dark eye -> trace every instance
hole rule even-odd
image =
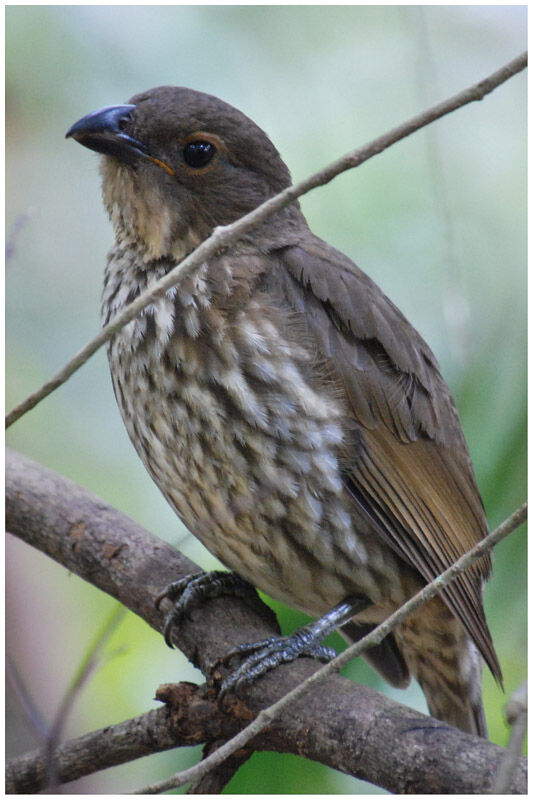
[[[207,165],[212,159],[216,152],[216,147],[212,143],[207,141],[198,140],[188,143],[184,148],[183,154],[185,162],[190,166],[194,168],[201,168]]]

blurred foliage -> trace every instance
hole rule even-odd
[[[297,179],[434,103],[486,76],[526,48],[526,8],[519,6],[7,6],[6,11],[7,232],[17,230],[7,268],[7,408],[43,382],[98,330],[101,272],[113,234],[100,203],[97,158],[63,137],[71,123],[92,109],[126,100],[134,93],[158,84],[186,85],[216,94],[243,110],[269,132]],[[314,231],[355,259],[387,292],[430,342],[456,397],[492,528],[525,498],[525,218],[526,77],[522,73],[485,99],[453,114],[303,199],[302,204]],[[114,403],[104,355],[100,352],[85,368],[8,432],[9,444],[94,491],[209,569],[216,562],[181,526],[143,470],[126,437]],[[113,607],[113,601],[17,541],[8,541],[7,644],[18,670],[50,722],[92,636]],[[78,698],[64,735],[70,737],[148,710],[158,683],[201,676],[142,622],[129,614],[107,647],[115,656],[105,660]],[[523,529],[498,547],[493,578],[486,591],[487,613],[505,675],[505,698],[487,674],[484,692],[491,739],[504,744],[508,734],[503,719],[504,701],[526,677],[526,561]],[[369,793],[375,789],[303,759],[275,754],[256,754],[230,783],[227,793]],[[71,789],[86,793],[128,791],[197,761],[198,750],[162,754],[79,781]],[[350,664],[344,673],[423,711],[426,705],[417,686],[402,693],[389,688],[361,661]],[[23,752],[37,744],[14,699],[9,695],[9,753]],[[302,616],[277,605],[285,632],[304,622]]]

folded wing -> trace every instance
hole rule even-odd
[[[329,377],[344,393],[355,421],[362,430],[357,446],[345,454],[345,484],[353,500],[392,549],[429,582],[487,534],[487,522],[456,409],[430,348],[374,282],[343,255],[316,238],[306,242],[304,247],[286,247],[280,253],[287,277],[286,294],[296,310],[304,312],[308,327],[316,339]],[[485,556],[444,591],[442,597],[467,630],[497,679],[501,681],[501,671],[485,618],[482,602],[482,584],[490,573],[490,559]]]

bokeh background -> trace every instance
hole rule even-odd
[[[63,137],[72,122],[95,108],[126,101],[135,92],[161,84],[185,85],[215,94],[243,110],[270,134],[297,180],[434,103],[487,76],[526,48],[526,6],[8,6],[6,10],[7,56],[7,403],[8,409],[41,384],[98,331],[101,273],[113,233],[100,203],[98,157]],[[525,498],[526,77],[521,73],[486,98],[451,115],[301,200],[314,231],[349,255],[383,287],[431,344],[456,398],[492,529]],[[104,354],[100,351],[78,374],[8,431],[8,444],[92,490],[209,569],[216,563],[179,523],[145,473],[126,436],[114,402]],[[46,721],[50,722],[89,645],[115,607],[114,601],[9,536],[7,569],[8,653]],[[78,697],[63,735],[70,737],[133,716],[153,706],[154,687],[169,680],[200,680],[200,675],[141,621],[128,614],[106,647],[106,656]],[[484,692],[491,739],[505,744],[508,732],[502,718],[505,699],[524,681],[526,666],[526,560],[523,529],[497,547],[493,579],[485,592],[487,612],[505,676],[505,696],[485,674]],[[379,790],[299,758],[266,753],[254,755],[227,787],[227,793],[366,793]],[[165,753],[77,782],[72,792],[128,792],[197,761],[199,750]],[[23,752],[39,743],[8,687],[8,755]],[[345,673],[423,711],[426,706],[418,687],[395,693],[358,660]],[[273,604],[287,633],[304,621],[303,616]]]

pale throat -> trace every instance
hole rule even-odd
[[[138,254],[143,262],[147,264],[160,258],[171,258],[178,262],[199,245],[203,239],[190,227],[185,225],[180,218],[178,207],[169,203],[168,198],[155,184],[140,186],[138,178],[131,169],[120,164],[108,157],[103,157],[101,164],[103,202],[114,228],[117,241],[139,245],[140,241],[144,246]]]

